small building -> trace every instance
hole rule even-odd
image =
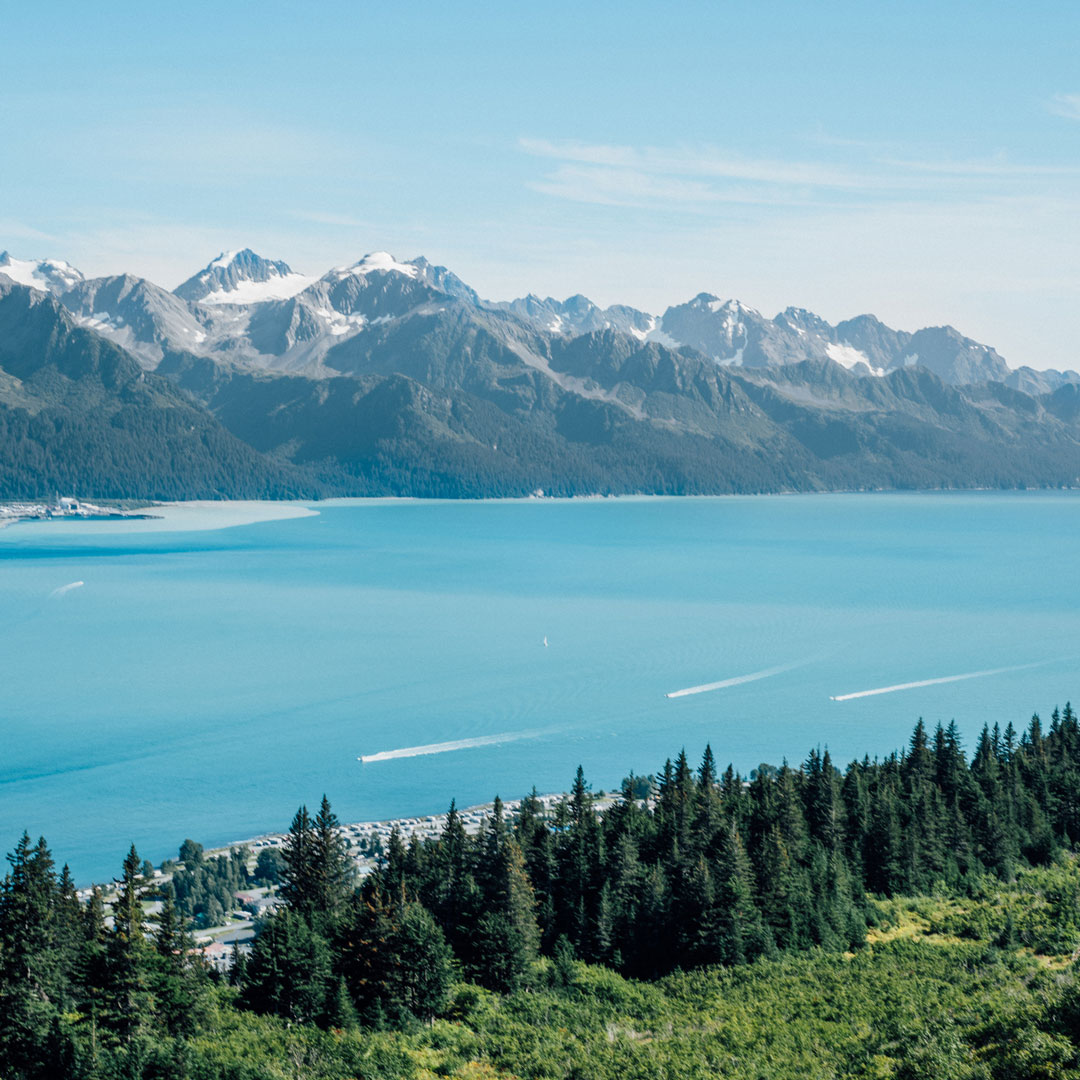
[[[231,970],[235,956],[235,949],[238,948],[243,951],[251,947],[243,945],[236,946],[232,944],[215,941],[203,947],[200,951],[209,965],[222,974],[226,974]]]
[[[284,903],[278,896],[268,896],[264,895],[257,898],[251,905],[249,909],[257,917],[262,917],[273,913]]]

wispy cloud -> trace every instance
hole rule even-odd
[[[1055,95],[1048,101],[1047,106],[1051,113],[1071,120],[1080,120],[1080,93],[1060,93]]]
[[[532,189],[556,197],[576,202],[610,206],[645,207],[663,204],[689,210],[703,209],[725,203],[744,204],[790,203],[790,199],[779,200],[776,195],[749,185],[721,188],[700,179],[650,173],[636,169],[562,164],[542,178],[528,183]]]
[[[931,174],[939,177],[972,178],[1011,178],[1060,177],[1080,175],[1080,166],[1039,165],[1009,161],[1002,154],[992,158],[965,160],[917,160],[902,158],[879,158],[879,164],[917,174]]]
[[[715,147],[634,147],[622,145],[593,144],[571,141],[561,142],[523,137],[519,142],[520,147],[531,155],[584,165],[633,170],[639,172],[703,177],[771,184],[851,189],[864,186],[868,179],[847,171],[818,163],[756,159],[727,154]]]
[[[857,151],[851,163],[755,158],[726,153],[717,147],[656,147],[521,138],[517,144],[526,154],[556,163],[547,172],[526,182],[531,189],[568,201],[616,206],[662,208],[703,213],[727,204],[797,207],[847,206],[850,210],[866,204],[914,199],[938,202],[945,198],[979,199],[1011,192],[1030,194],[1036,181],[1048,195],[1058,179],[1080,176],[1080,167],[1016,162],[1002,154],[971,160],[905,158],[894,147],[891,155]]]
[[[0,251],[5,247],[5,241],[15,240],[37,244],[53,244],[57,239],[54,235],[13,219],[0,218]]]

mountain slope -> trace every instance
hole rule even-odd
[[[101,333],[137,357],[146,367],[153,369],[161,360],[165,351],[186,342],[187,348],[196,348],[207,339],[204,327],[183,300],[146,280],[129,275],[81,280],[61,295],[60,300],[81,325]]]
[[[945,326],[904,334],[866,315],[835,325],[791,306],[771,320],[740,303],[704,293],[656,318],[628,307],[601,308],[582,297],[488,303],[446,268],[377,252],[311,280],[248,250],[222,255],[173,294],[129,275],[85,281],[65,264],[6,261],[29,284],[0,284],[0,405],[4,410],[2,493],[42,494],[59,487],[104,495],[379,494],[462,496],[636,492],[669,493],[1080,484],[1080,417],[1070,373],[1010,371],[999,354]]]
[[[131,356],[99,335],[77,325],[53,298],[28,288],[0,285],[0,476],[0,498],[38,497],[57,490],[104,497],[151,498],[279,497],[319,493],[319,485],[293,467],[272,462],[235,437],[164,378],[144,372]]]
[[[526,494],[538,488],[550,493],[699,493],[882,488],[1055,486],[1080,483],[1080,439],[1077,418],[1063,398],[1056,408],[1003,385],[973,394],[948,385],[923,368],[902,369],[883,378],[857,375],[825,360],[785,368],[783,383],[772,382],[770,373],[724,369],[700,357],[608,331],[565,340],[543,355],[508,349],[459,313],[409,319],[374,350],[357,354],[355,341],[332,358],[349,372],[327,379],[259,374],[193,357],[175,357],[161,369],[210,408],[229,430],[263,451],[342,480],[348,490],[441,496]]]

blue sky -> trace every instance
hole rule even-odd
[[[600,303],[624,302],[658,312],[703,290],[740,299],[770,315],[791,303],[835,321],[868,310],[901,329],[947,323],[998,348],[1013,366],[1080,366],[1080,5],[1074,3],[700,3],[479,4],[189,3],[4,4],[0,73],[0,246],[19,256],[65,257],[90,275],[130,270],[172,288],[223,249],[247,246],[311,274],[379,249],[447,264],[487,297],[584,293]]]

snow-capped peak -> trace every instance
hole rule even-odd
[[[699,293],[687,306],[703,311],[707,311],[713,314],[723,312],[728,316],[738,317],[744,314],[754,314],[753,310],[737,299],[723,300],[711,293]]]
[[[15,259],[7,252],[0,252],[0,273],[16,283],[43,291],[55,293],[64,293],[84,279],[82,273],[65,261],[56,259],[30,260]]]
[[[363,277],[372,272],[396,272],[415,279],[420,277],[420,271],[418,267],[410,263],[403,263],[398,261],[391,255],[384,251],[377,251],[366,255],[360,260],[350,266],[338,267],[331,270],[328,276],[339,280],[346,277],[355,276]]]
[[[292,297],[311,285],[315,279],[295,272],[284,262],[264,259],[248,248],[237,251],[224,251],[204,269],[177,288],[174,293],[183,299],[207,305],[234,304],[250,304]]]
[[[226,251],[221,254],[209,264],[209,268],[221,268],[229,266],[238,257],[239,251]]]

